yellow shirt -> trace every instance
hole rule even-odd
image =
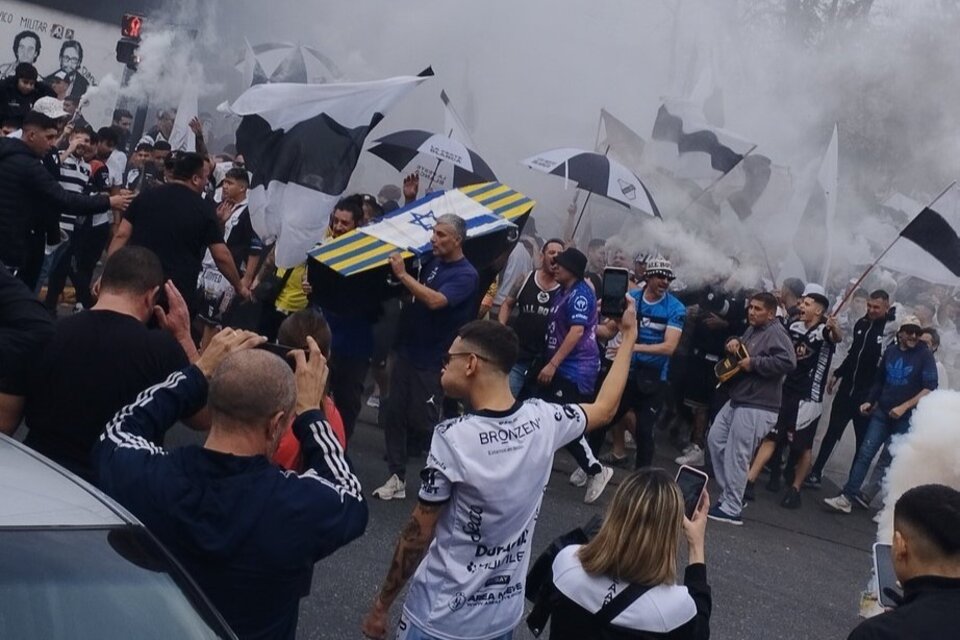
[[[293,268],[291,274],[277,298],[275,304],[276,308],[281,311],[292,313],[306,308],[308,303],[307,297],[303,290],[303,286],[302,281],[305,275],[307,265],[305,262]],[[287,270],[278,268],[276,273],[278,277],[283,277]]]

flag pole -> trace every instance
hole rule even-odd
[[[709,185],[698,193],[679,214],[680,216],[687,211],[692,206],[705,194],[718,184],[721,180],[731,173],[745,158],[757,148],[757,145],[752,145],[741,157],[739,161],[726,172],[717,178]]]
[[[893,240],[873,263],[869,265],[854,284],[853,286],[849,287],[848,291],[834,310],[832,315],[836,315],[848,301],[870,273],[893,247],[902,236],[903,228]],[[930,208],[951,189],[957,184],[957,181],[953,181],[923,209]],[[909,226],[909,221],[906,226]]]

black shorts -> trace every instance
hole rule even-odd
[[[710,361],[699,355],[691,355],[688,360],[683,382],[684,404],[694,409],[709,407],[714,396],[717,386],[717,380],[715,372],[716,361]]]
[[[800,395],[785,388],[782,391],[781,405],[777,421],[765,438],[767,440],[771,440],[781,442],[785,442],[789,434],[795,429],[800,401]]]
[[[801,453],[805,451],[812,450],[817,430],[819,420],[819,416],[812,424],[800,430],[793,429],[788,435],[788,439],[791,449],[796,452]]]

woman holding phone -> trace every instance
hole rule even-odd
[[[705,490],[691,520],[684,516],[684,500],[677,482],[663,470],[647,468],[631,474],[619,487],[606,513],[598,535],[584,545],[570,545],[561,549],[554,560],[552,582],[546,584],[539,597],[549,599],[552,617],[550,639],[555,640],[616,640],[634,638],[709,639],[709,621],[712,605],[711,593],[706,578],[704,545],[709,497]],[[678,555],[681,536],[687,538],[688,564],[682,585],[676,584]]]

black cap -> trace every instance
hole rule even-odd
[[[35,67],[29,63],[19,63],[15,69],[15,77],[18,79],[24,79],[36,81],[38,77],[38,73]]]
[[[555,263],[563,267],[572,273],[579,279],[583,279],[584,277],[588,261],[586,256],[578,250],[572,247],[566,249],[555,258]]]

